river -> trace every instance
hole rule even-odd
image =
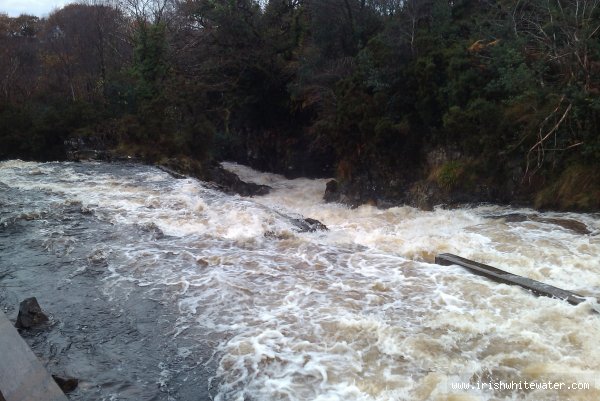
[[[43,163],[8,161],[0,162],[0,303],[9,318],[15,319],[20,300],[36,295],[43,309],[51,315],[51,327],[23,335],[50,371],[80,378],[80,387],[68,396],[72,400],[208,400],[345,400],[600,400],[600,315],[592,298],[576,307],[559,300],[533,296],[520,288],[494,283],[456,267],[433,264],[435,253],[450,252],[591,297],[600,297],[600,215],[539,212],[493,205],[424,211],[405,206],[382,210],[367,205],[355,209],[321,202],[326,180],[288,179],[227,162],[224,166],[246,180],[274,187],[269,195],[252,198],[226,195],[195,179],[175,179],[154,167],[131,164],[77,163]],[[300,233],[288,218],[310,217],[322,221],[330,230]]]

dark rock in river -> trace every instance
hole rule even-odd
[[[209,263],[205,260],[201,258],[197,258],[199,259],[196,259],[196,264],[201,267],[205,267],[209,266]]]
[[[35,297],[31,297],[26,299],[20,303],[18,316],[15,325],[16,328],[21,329],[30,329],[45,323],[49,321],[48,317],[43,313]]]
[[[56,375],[52,375],[53,378],[59,387],[64,393],[68,393],[76,389],[78,385],[78,379],[69,377],[64,377]]]
[[[155,166],[161,171],[165,172],[171,176],[176,179],[183,179],[187,178],[186,175],[182,174],[179,173],[173,170],[168,167],[159,164]]]
[[[498,217],[503,218],[504,218],[505,221],[510,223],[527,221],[529,218],[527,215],[519,213],[512,213],[504,215]]]
[[[299,228],[299,232],[313,232],[318,230],[322,230],[324,231],[329,229],[323,224],[319,221],[315,219],[309,218],[303,219],[291,219],[291,221],[295,226]]]
[[[547,218],[539,216],[532,216],[531,220],[543,223],[556,225],[573,232],[577,234],[586,235],[592,233],[585,224],[579,221],[571,219],[551,218]]]
[[[205,169],[203,165],[200,161],[186,157],[181,157],[177,158],[165,158],[156,163],[156,167],[177,179],[184,179],[190,176],[205,180]]]
[[[586,235],[591,234],[591,232],[588,228],[587,225],[582,222],[576,220],[564,218],[549,218],[534,214],[530,215],[519,213],[508,213],[510,214],[486,216],[489,218],[496,219],[503,219],[509,223],[516,223],[528,221],[533,221],[546,224],[556,225],[573,232],[577,234]]]
[[[237,194],[243,196],[256,196],[265,195],[269,193],[271,189],[269,186],[252,183],[248,183],[243,181],[235,174],[225,169],[219,165],[213,165],[209,170],[209,180],[216,184],[219,189],[228,194]]]
[[[326,183],[326,187],[323,199],[326,202],[339,202],[341,194],[340,194],[338,181],[334,180],[331,180]]]
[[[144,224],[138,226],[141,232],[146,233],[150,233],[153,240],[159,240],[164,238],[165,236],[164,232],[153,222],[148,223]]]
[[[198,161],[187,158],[171,158],[165,159],[156,165],[156,167],[177,179],[183,179],[189,176],[195,177],[202,180],[209,181],[215,184],[216,188],[228,194],[237,194],[243,196],[267,195],[272,187],[242,181],[237,175],[223,168],[220,164],[216,163],[205,169],[202,164]]]

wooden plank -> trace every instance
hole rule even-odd
[[[436,256],[435,263],[442,265],[458,265],[467,269],[474,273],[501,283],[520,286],[532,292],[537,295],[565,300],[571,304],[576,305],[585,301],[584,297],[573,292],[565,290],[531,279],[510,273],[494,267],[466,259],[452,254],[444,253]]]
[[[67,397],[61,391],[51,376],[42,365],[2,311],[0,311],[0,392],[6,401],[67,401]]]

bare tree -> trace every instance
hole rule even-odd
[[[177,4],[176,0],[115,0],[125,12],[136,20],[138,24],[145,23],[157,24],[164,23],[168,23],[173,16]]]
[[[13,19],[4,14],[0,14],[0,92],[4,100],[8,102],[18,102],[28,98],[33,94],[36,88],[39,62],[39,44],[38,33],[42,24],[39,18],[31,15],[21,15]]]
[[[45,24],[44,41],[45,49],[44,64],[47,72],[55,77],[55,81],[67,87],[68,93],[73,101],[83,97],[90,99],[104,96],[105,86],[109,71],[115,71],[121,67],[129,52],[124,41],[124,31],[127,25],[120,11],[108,3],[96,1],[90,1],[85,4],[71,4],[51,14]],[[49,86],[54,83],[48,82]]]
[[[540,84],[549,90],[559,92],[554,96],[559,99],[549,113],[540,123],[536,141],[530,148],[527,155],[527,172],[535,160],[535,170],[541,166],[548,151],[562,151],[583,145],[583,141],[577,139],[577,135],[567,128],[573,109],[573,100],[566,91],[567,88],[577,88],[587,96],[600,94],[599,65],[593,62],[597,46],[600,29],[600,0],[532,0],[517,2],[513,15],[519,15],[520,19],[515,24],[517,34],[528,39],[528,48],[530,53],[545,63],[547,72],[542,76]]]

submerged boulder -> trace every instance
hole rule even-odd
[[[551,218],[536,214],[510,213],[508,214],[494,215],[486,216],[487,218],[496,219],[502,219],[508,223],[517,223],[531,221],[559,226],[576,234],[585,235],[593,234],[592,233],[585,223],[573,219],[563,218]]]
[[[548,218],[537,216],[533,216],[532,220],[544,223],[556,225],[561,227],[574,233],[582,235],[587,235],[592,233],[584,223],[576,220],[564,218]]]
[[[42,311],[36,298],[32,297],[26,299],[20,303],[18,316],[15,325],[16,328],[21,329],[30,329],[41,325],[49,321],[48,317]]]

